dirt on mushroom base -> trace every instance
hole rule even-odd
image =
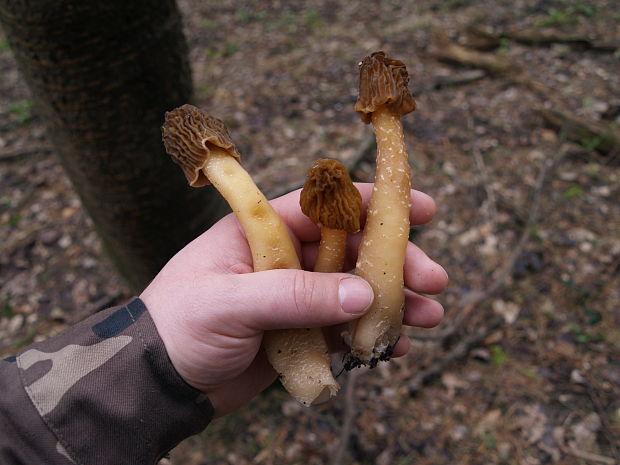
[[[441,299],[447,309],[446,326],[466,309],[464,299],[491,284],[517,242],[533,202],[541,204],[542,214],[502,290],[471,311],[462,331],[441,342],[416,339],[411,356],[359,374],[355,390],[357,410],[346,450],[353,463],[584,463],[583,454],[618,460],[620,360],[618,303],[620,246],[614,233],[619,223],[617,155],[604,158],[595,151],[596,139],[562,145],[563,132],[546,126],[534,109],[550,99],[505,79],[434,59],[433,30],[442,26],[454,42],[473,47],[475,39],[466,30],[469,23],[491,27],[485,53],[516,63],[566,101],[570,111],[617,128],[620,88],[615,54],[560,42],[533,47],[501,35],[513,28],[529,28],[617,40],[618,21],[612,1],[544,4],[530,0],[517,5],[470,1],[362,4],[348,3],[337,8],[328,2],[274,4],[249,10],[242,2],[181,2],[192,52],[199,104],[225,117],[261,188],[272,195],[300,185],[312,159],[322,156],[338,157],[347,164],[364,151],[366,132],[353,113],[357,61],[368,52],[381,48],[408,61],[419,111],[405,123],[416,173],[412,184],[436,197],[439,214],[430,226],[415,229],[414,240],[449,270],[452,284]],[[98,242],[52,153],[7,50],[0,46],[0,158],[0,224],[0,337],[5,355],[32,339],[52,334],[109,300],[126,298],[119,280],[100,254]],[[277,386],[238,414],[215,422],[204,435],[186,441],[172,455],[172,463],[327,463],[339,446],[346,396],[307,412],[297,408]],[[449,363],[413,398],[407,387],[419,372],[451,352],[463,336],[483,327],[491,330],[465,357]],[[566,155],[535,200],[529,197],[542,161],[556,154],[560,144],[567,148]],[[373,173],[372,156],[362,158],[353,174],[367,181]],[[487,323],[498,314],[503,322],[492,330]],[[440,334],[438,330],[410,333],[424,337]]]

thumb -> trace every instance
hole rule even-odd
[[[343,273],[321,273],[298,270],[279,269],[236,275],[227,277],[231,290],[230,297],[234,302],[230,302],[237,315],[248,326],[258,330],[263,330],[329,326],[350,321],[360,317],[369,307],[373,299],[373,291],[369,284],[359,277]]]

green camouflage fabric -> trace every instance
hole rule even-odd
[[[0,465],[27,464],[67,465],[154,464],[182,440],[203,430],[212,418],[213,410],[207,397],[184,382],[174,370],[162,342],[143,302],[136,297],[127,304],[99,312],[56,337],[44,342],[33,344],[14,356],[0,361]]]

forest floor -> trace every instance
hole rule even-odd
[[[382,49],[407,64],[419,110],[404,118],[413,171],[413,185],[435,197],[439,209],[434,222],[414,230],[413,240],[449,271],[451,282],[439,298],[446,310],[445,321],[433,330],[407,329],[414,345],[408,356],[339,378],[344,387],[333,401],[308,409],[298,406],[277,384],[240,411],[212,423],[206,432],[179,444],[167,461],[176,464],[524,464],[620,464],[620,27],[620,17],[615,0],[531,0],[493,2],[468,0],[397,2],[270,1],[251,6],[240,0],[205,2],[182,0],[198,104],[226,121],[256,182],[272,197],[300,186],[313,159],[328,156],[344,161],[357,180],[372,181],[372,132],[352,110],[357,91],[357,63],[366,53]],[[0,354],[10,354],[28,343],[54,334],[90,313],[128,298],[130,293],[102,253],[100,243],[56,157],[4,40],[0,40]]]

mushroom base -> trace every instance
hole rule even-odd
[[[363,359],[352,353],[346,354],[344,360],[344,369],[348,371],[361,366],[367,366],[370,368],[375,368],[380,361],[389,361],[394,351],[394,345],[387,345],[389,346],[378,347],[374,348],[371,357],[367,359]]]
[[[326,401],[330,397],[336,394],[340,386],[333,377],[328,349],[321,328],[300,328],[265,332],[263,341],[265,350],[269,361],[278,374],[282,384],[295,399],[306,406]]]

